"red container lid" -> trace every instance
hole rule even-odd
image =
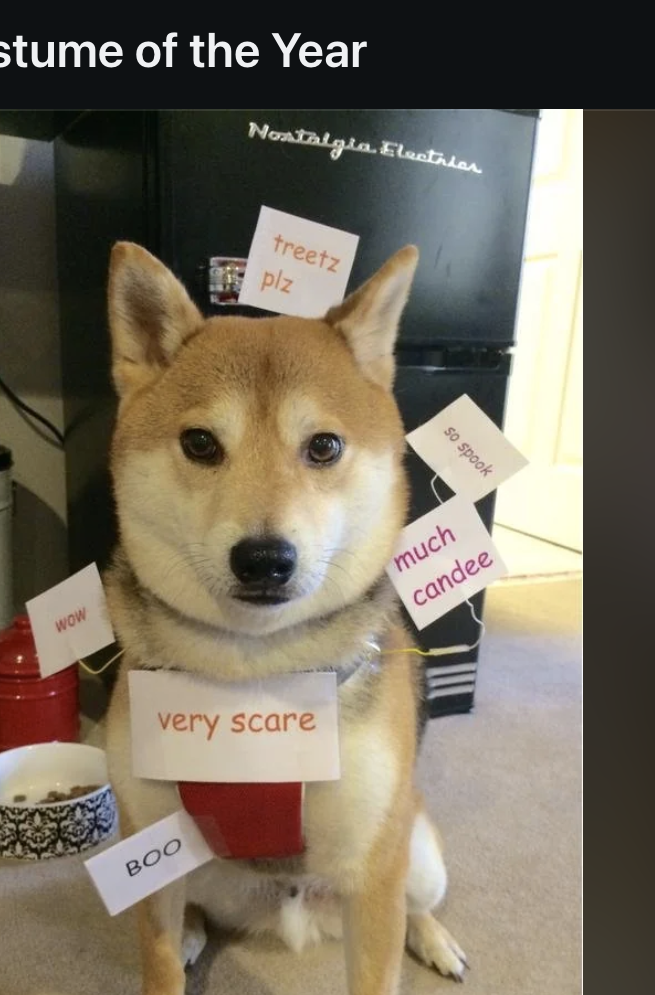
[[[37,678],[41,677],[36,648],[32,633],[29,617],[25,615],[20,615],[15,617],[13,624],[0,633],[0,677],[27,678]]]

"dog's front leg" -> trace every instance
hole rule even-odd
[[[185,975],[181,955],[181,949],[185,902],[185,879],[181,878],[143,901],[138,905],[138,916],[141,950],[143,995],[184,995],[185,985]]]
[[[345,948],[349,995],[395,995],[398,987],[404,949],[406,925],[405,863],[386,862],[376,868],[375,861],[370,860],[362,887],[344,898],[343,912]]]

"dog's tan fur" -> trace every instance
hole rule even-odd
[[[397,991],[404,940],[424,961],[461,980],[465,956],[431,914],[447,885],[440,846],[413,784],[420,688],[418,658],[398,651],[411,647],[384,571],[407,511],[408,489],[402,465],[404,430],[392,394],[394,341],[419,254],[411,245],[397,253],[370,281],[321,319],[221,317],[204,320],[178,281],[162,264],[136,244],[118,243],[112,253],[108,291],[114,378],[120,402],[112,450],[112,465],[121,541],[106,582],[112,619],[125,651],[108,718],[110,771],[120,803],[123,834],[133,833],[180,808],[174,784],[134,779],[130,771],[128,670],[144,666],[176,667],[220,681],[241,680],[294,671],[350,668],[372,636],[382,645],[380,668],[362,667],[339,687],[342,780],[306,784],[303,827],[307,847],[302,857],[283,861],[214,861],[142,902],[139,907],[144,995],[183,995],[185,961],[194,959],[202,945],[202,928],[193,901],[228,928],[276,930],[292,947],[339,932],[343,920],[350,995],[392,995]],[[229,550],[244,537],[270,535],[282,536],[298,548],[298,566],[289,584],[291,600],[277,607],[246,604],[234,597]],[[196,426],[212,430],[226,454],[219,466],[199,465],[186,458],[179,444],[180,432]],[[301,457],[306,440],[318,432],[334,432],[345,439],[344,455],[333,465],[317,468]]]

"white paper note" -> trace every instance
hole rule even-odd
[[[415,451],[453,491],[476,501],[492,491],[529,462],[508,440],[502,432],[465,393],[430,420],[406,436],[407,441]]]
[[[26,603],[37,651],[41,676],[49,676],[69,666],[82,657],[95,652],[116,641],[109,618],[106,600],[97,566],[93,563]]]
[[[138,671],[129,672],[129,684],[132,742],[132,766],[135,776],[156,779],[219,782],[272,782],[336,780],[340,776],[336,675],[332,673],[301,673],[239,683],[222,683],[204,680],[183,672]]]
[[[406,526],[402,531],[387,570],[389,576],[417,628],[422,629],[506,573],[506,568],[485,526],[471,501],[461,496],[454,496],[442,505]]]
[[[238,304],[246,304],[284,314],[306,317],[321,317],[332,306],[343,300],[359,240],[359,236],[264,206],[262,206],[250,249]]]
[[[212,859],[215,855],[204,839],[193,818],[185,810],[180,810],[85,861],[85,866],[109,913],[113,916]]]

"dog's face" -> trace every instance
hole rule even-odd
[[[198,621],[243,634],[262,635],[333,611],[359,598],[383,572],[406,514],[407,488],[402,465],[404,430],[391,392],[394,338],[419,254],[412,246],[399,251],[368,283],[321,319],[220,317],[204,320],[174,276],[143,248],[121,242],[113,250],[110,270],[109,313],[113,347],[113,376],[121,400],[112,448],[112,466],[122,545],[139,580],[167,604]]]

